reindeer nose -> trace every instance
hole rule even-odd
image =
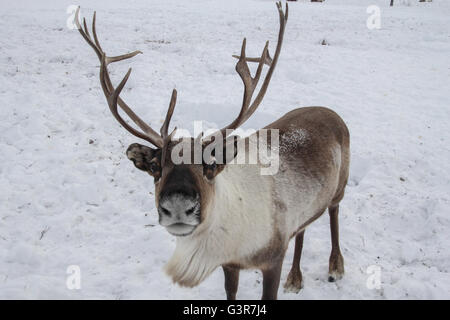
[[[167,209],[161,206],[159,206],[158,209],[159,213],[165,216],[170,217],[172,216],[171,212]]]
[[[166,228],[169,233],[176,236],[185,236],[192,233],[196,227],[200,224],[201,212],[201,203],[199,194],[193,190],[188,192],[178,189],[172,189],[171,191],[167,190],[160,198],[158,207],[159,219],[159,223]]]
[[[160,216],[172,218],[174,220],[183,220],[183,217],[189,216],[193,214],[200,209],[200,203],[198,194],[194,190],[188,193],[177,190],[178,191],[166,192],[160,199],[158,209]]]
[[[188,215],[193,213],[197,203],[199,203],[199,198],[197,192],[193,191],[187,192],[176,190],[177,191],[168,192],[163,195],[160,200],[158,210],[160,214],[166,216],[171,217],[172,215],[179,216],[180,214],[184,214]]]

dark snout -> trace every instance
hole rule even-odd
[[[199,194],[192,188],[185,188],[181,189],[177,188],[171,188],[163,193],[160,198],[158,207],[159,219],[160,224],[166,228],[169,233],[176,236],[185,236],[191,234],[200,223],[200,218],[201,206]]]

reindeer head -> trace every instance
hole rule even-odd
[[[176,128],[168,135],[169,124],[176,104],[177,90],[173,90],[169,108],[159,134],[137,116],[125,102],[119,96],[131,72],[131,68],[117,87],[113,86],[107,68],[110,63],[134,57],[141,52],[137,51],[114,57],[107,57],[98,40],[95,24],[96,14],[94,13],[92,24],[93,39],[88,30],[85,19],[83,19],[83,28],[79,22],[79,7],[75,16],[75,22],[81,35],[94,50],[101,62],[100,71],[100,82],[112,114],[124,128],[134,135],[152,144],[154,148],[136,143],[131,145],[126,152],[127,156],[138,169],[146,172],[154,178],[155,188],[155,199],[159,215],[160,224],[165,227],[172,235],[183,236],[191,234],[206,218],[214,195],[216,176],[222,172],[228,161],[234,157],[237,151],[236,140],[232,139],[233,143],[229,144],[227,138],[231,132],[239,127],[253,114],[260,104],[264,96],[270,81],[278,59],[282,44],[285,26],[288,16],[288,5],[284,14],[280,1],[277,5],[279,14],[280,24],[277,47],[273,59],[269,55],[267,41],[261,56],[257,58],[247,58],[245,53],[246,39],[244,38],[240,56],[232,56],[238,59],[236,70],[243,82],[244,88],[243,100],[240,113],[234,121],[214,134],[207,137],[200,136],[195,139],[185,139],[177,140],[173,139]],[[256,97],[252,103],[252,98],[265,64],[269,66],[266,76]],[[172,156],[175,152],[186,152],[187,149],[190,154],[190,161],[176,162]],[[139,131],[127,123],[120,115],[118,111],[118,105],[141,130]],[[232,153],[232,157],[217,159],[215,154],[220,140],[224,155]],[[258,66],[254,77],[252,78],[247,62],[257,62]],[[202,156],[200,161],[195,161],[195,151],[198,145],[201,149]],[[189,149],[180,144],[190,145]],[[206,149],[210,151],[205,154]]]
[[[133,161],[134,165],[139,169],[146,172],[154,178],[155,188],[155,199],[159,216],[159,222],[172,234],[178,236],[189,235],[205,219],[210,205],[213,198],[215,177],[222,171],[226,164],[213,158],[209,161],[202,159],[200,163],[196,163],[194,154],[196,140],[187,138],[175,141],[171,140],[161,148],[153,148],[135,143],[130,145],[126,153],[128,158]],[[183,162],[173,161],[173,152],[179,153],[189,152],[188,156],[182,155],[190,160]],[[205,146],[201,143],[199,146],[202,154]]]

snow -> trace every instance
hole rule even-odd
[[[279,299],[450,299],[450,293],[450,195],[449,101],[450,83],[450,2],[445,0],[422,3],[398,0],[392,9],[386,0],[329,0],[323,3],[290,2],[290,13],[282,53],[265,100],[244,128],[260,128],[295,107],[317,105],[332,107],[346,121],[351,133],[351,177],[340,209],[340,236],[346,271],[344,278],[336,283],[327,283],[328,258],[330,251],[329,221],[326,214],[307,229],[301,265],[306,286],[298,294],[279,292]],[[159,226],[154,204],[152,179],[133,167],[124,154],[128,145],[138,141],[115,121],[108,110],[98,79],[98,59],[77,32],[66,27],[68,1],[18,1],[0,3],[0,162],[0,298],[50,299],[221,299],[225,296],[220,268],[195,289],[181,288],[171,283],[162,270],[175,248],[175,239]],[[230,55],[239,53],[242,37],[247,36],[247,55],[259,55],[266,40],[271,40],[271,53],[277,36],[278,18],[274,2],[231,0],[152,1],[84,0],[78,2],[89,21],[93,10],[97,10],[98,33],[104,48],[111,56],[139,49],[145,53],[111,68],[116,84],[131,65],[134,70],[122,95],[138,114],[159,129],[169,103],[171,90],[176,87],[179,94],[172,125],[190,129],[194,120],[206,120],[209,126],[224,126],[239,111],[243,85],[234,70],[235,61]],[[260,271],[241,271],[238,299],[259,299],[262,287]],[[381,29],[369,30],[366,25],[368,5],[378,5],[381,10]],[[81,290],[68,290],[66,269],[72,265],[80,266]],[[378,289],[367,284],[375,267],[380,267],[381,283]],[[286,280],[293,253],[291,245],[285,259],[281,282]]]

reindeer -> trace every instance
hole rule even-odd
[[[91,37],[84,18],[82,27],[79,21],[79,7],[75,17],[79,32],[96,53],[100,61],[100,83],[110,109],[117,121],[133,135],[150,143],[155,148],[135,143],[130,145],[125,154],[137,167],[154,178],[156,206],[160,223],[168,232],[176,237],[176,249],[164,270],[180,286],[193,287],[199,284],[218,267],[223,267],[227,299],[236,299],[240,269],[261,269],[263,277],[263,288],[262,299],[276,299],[284,256],[291,238],[295,237],[295,249],[292,267],[284,286],[287,291],[299,292],[303,285],[300,261],[306,227],[321,216],[327,208],[330,216],[332,249],[329,261],[329,281],[334,281],[342,277],[345,269],[339,245],[338,222],[339,203],[343,198],[349,172],[349,132],[343,120],[333,111],[324,107],[306,107],[292,110],[263,129],[279,132],[279,171],[272,175],[260,175],[262,163],[250,164],[234,164],[211,157],[198,163],[174,163],[171,152],[183,142],[173,138],[176,128],[169,134],[169,124],[176,104],[177,90],[173,90],[168,110],[159,134],[136,115],[120,96],[130,74],[131,68],[117,87],[113,86],[108,71],[108,64],[136,56],[140,51],[108,58],[101,47],[96,33],[94,12]],[[224,142],[224,151],[237,155],[236,138],[229,134],[241,126],[257,109],[264,97],[279,57],[288,16],[288,4],[283,12],[280,1],[277,5],[280,25],[276,49],[273,58],[269,54],[267,41],[261,56],[257,58],[246,58],[246,38],[243,42],[236,69],[244,85],[243,101],[239,115],[230,124],[218,131]],[[202,151],[217,142],[215,138],[205,142],[201,136],[190,140],[192,144],[199,141]],[[265,64],[269,67],[256,98],[251,101]],[[118,105],[140,129],[136,129],[123,119],[118,111]],[[247,62],[258,62],[257,70],[253,78]],[[248,149],[253,141],[250,136],[239,139]],[[271,142],[264,147],[271,148]],[[230,146],[230,136],[234,142]]]

